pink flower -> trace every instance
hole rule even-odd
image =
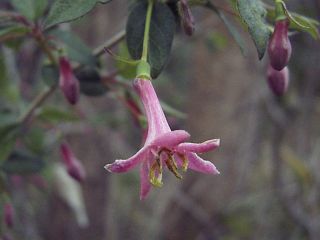
[[[78,101],[80,93],[79,81],[78,80],[75,76],[72,69],[71,65],[68,59],[62,56],[59,60],[60,73],[59,84],[60,88],[62,91],[65,97],[71,105],[72,104],[76,104]]]
[[[79,182],[83,182],[83,181],[85,178],[86,174],[84,169],[81,163],[75,156],[70,148],[66,143],[62,143],[60,146],[60,152],[64,163],[67,169],[68,174],[73,178]]]
[[[14,224],[13,215],[14,215],[14,211],[13,207],[10,203],[6,203],[3,208],[4,214],[4,221],[6,225],[8,228],[12,228]]]
[[[291,56],[292,49],[290,41],[288,35],[288,30],[290,22],[286,19],[282,20],[280,20],[276,22],[275,26],[274,31],[270,39],[268,46],[268,52],[271,66],[276,70],[280,71],[281,70],[287,65]]]
[[[287,91],[289,83],[289,72],[288,67],[283,68],[281,71],[278,71],[274,69],[273,68],[270,64],[268,67],[267,74],[267,79],[269,87],[275,95],[280,96],[281,96]]]
[[[162,186],[162,173],[164,165],[178,178],[182,178],[178,170],[179,166],[185,171],[189,168],[204,173],[215,174],[219,173],[215,166],[210,162],[202,159],[195,153],[204,153],[219,147],[220,139],[209,140],[200,144],[184,142],[191,136],[185,130],[178,130],[172,131],[169,126],[156,94],[152,84],[150,80],[139,79],[135,79],[134,83],[134,87],[140,98],[144,106],[145,111],[148,123],[148,130],[146,140],[144,146],[133,156],[125,160],[117,160],[113,163],[105,166],[108,171],[117,173],[126,172],[140,164],[140,178],[141,182],[140,199],[144,199],[150,191],[151,185],[158,186]]]

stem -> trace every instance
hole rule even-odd
[[[55,84],[41,93],[33,100],[28,109],[24,114],[20,117],[19,122],[24,123],[28,121],[33,114],[36,109],[43,104],[46,99],[56,90],[57,86],[56,84]]]
[[[148,3],[148,7],[146,17],[145,29],[144,33],[143,48],[141,60],[147,62],[148,52],[149,39],[150,29],[151,18],[152,14],[153,4],[153,0],[149,0]]]

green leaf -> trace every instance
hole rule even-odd
[[[123,61],[118,60],[116,63],[116,66],[118,70],[120,76],[121,76],[127,79],[133,79],[136,75],[136,66],[125,62]],[[121,42],[118,47],[118,55],[122,58],[126,59],[130,59],[131,57],[129,53],[127,45],[125,42]]]
[[[100,96],[104,95],[107,91],[108,90],[102,82],[102,80],[99,73],[95,68],[86,67],[82,69],[75,72],[76,76],[78,79],[80,83],[80,91],[85,95],[94,97],[95,96]]]
[[[151,74],[152,78],[156,78],[160,74],[168,60],[170,53],[176,27],[175,17],[169,7],[165,4],[157,2],[154,7],[151,20],[149,42],[149,50],[148,61],[151,66]],[[133,59],[140,59],[142,54],[142,49],[147,8],[147,3],[144,1],[139,1],[132,9],[128,18],[126,29],[126,38],[129,52]]]
[[[97,61],[93,55],[90,49],[78,36],[73,33],[68,31],[56,30],[51,33],[51,34],[61,40],[65,45],[65,47],[67,54],[71,60],[78,62],[85,65],[95,66],[97,65]]]
[[[29,153],[24,151],[14,151],[9,157],[7,161],[6,161],[1,165],[1,169],[5,172],[9,174],[34,174],[39,172],[43,169],[45,165],[44,161],[40,158]]]
[[[20,13],[26,17],[31,20],[34,20],[41,16],[43,14],[48,2],[47,0],[11,0],[11,1],[13,5]]]
[[[245,46],[245,42],[236,28],[232,23],[215,5],[210,2],[208,2],[205,6],[216,13],[225,25],[227,28],[229,32],[236,42],[240,48],[241,51],[244,56],[248,55],[247,54],[247,51]]]
[[[265,21],[266,11],[262,4],[260,0],[237,0],[237,8],[242,19],[247,26],[250,34],[254,42],[258,52],[258,56],[260,60],[262,59],[266,50],[268,41],[271,33],[269,28]]]
[[[17,123],[9,123],[1,126],[0,127],[0,163],[7,159],[7,158],[12,151],[14,147],[18,136],[20,131],[20,125]]]
[[[73,113],[73,112],[60,109],[56,107],[52,106],[45,106],[47,107],[43,107],[38,113],[37,111],[36,117],[40,120],[47,122],[53,123],[70,122],[75,121],[80,119]]]
[[[83,16],[92,10],[97,3],[107,3],[111,1],[112,0],[59,0],[55,0],[50,11],[48,16],[45,22],[45,27],[48,28],[52,26],[60,23],[72,21],[77,19]]]

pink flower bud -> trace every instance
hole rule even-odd
[[[4,216],[3,214],[4,220],[4,221],[6,225],[8,228],[12,228],[14,224],[13,218],[14,212],[13,206],[9,203],[6,203],[3,208]]]
[[[268,52],[271,66],[276,70],[280,71],[281,70],[288,64],[291,54],[292,50],[290,41],[288,37],[288,34],[289,20],[285,19],[286,20],[280,20],[276,22],[275,26],[274,31],[270,39],[268,47]]]
[[[268,84],[273,93],[278,96],[282,96],[287,90],[289,82],[289,71],[287,67],[284,68],[280,71],[275,70],[270,64],[267,71],[267,78]]]
[[[183,28],[185,33],[190,36],[192,35],[195,29],[195,23],[194,18],[192,14],[191,10],[186,0],[180,0],[179,3],[179,8],[181,17],[182,25]]]
[[[74,74],[70,63],[68,59],[62,56],[59,60],[60,72],[59,85],[65,97],[71,105],[72,104],[76,104],[78,101],[80,93],[80,88],[78,79],[76,78]]]
[[[73,178],[79,182],[83,182],[86,176],[86,174],[82,164],[81,163],[74,155],[72,151],[68,145],[64,143],[60,145],[60,151],[62,158],[63,161],[67,169],[68,174]]]

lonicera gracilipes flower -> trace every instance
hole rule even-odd
[[[3,214],[4,222],[8,228],[12,228],[14,224],[13,215],[14,215],[14,211],[13,207],[11,203],[5,203],[3,207]]]
[[[274,69],[273,68],[270,64],[268,67],[267,74],[267,79],[269,87],[275,95],[280,96],[281,96],[287,91],[289,83],[289,72],[288,67],[283,68],[281,71],[278,71]]]
[[[190,36],[192,35],[195,29],[195,23],[194,18],[192,14],[191,10],[187,2],[187,0],[180,0],[178,4],[180,13],[181,21],[182,26],[185,33]]]
[[[292,49],[290,41],[288,35],[289,20],[287,19],[284,19],[276,21],[274,31],[270,39],[268,46],[268,52],[271,66],[276,70],[280,71],[281,70],[287,65],[291,56]]]
[[[191,136],[185,130],[178,130],[172,131],[169,126],[152,84],[150,80],[138,78],[134,80],[134,87],[144,106],[148,124],[148,130],[146,140],[144,146],[133,156],[125,160],[117,160],[113,163],[105,166],[108,171],[119,173],[128,171],[140,164],[140,177],[141,183],[140,198],[144,199],[150,191],[151,185],[158,186],[162,186],[162,173],[165,166],[178,178],[182,178],[177,169],[181,167],[185,172],[189,168],[200,172],[212,174],[218,174],[219,172],[213,164],[200,158],[196,153],[203,153],[214,149],[219,146],[220,139],[213,139],[199,144],[184,142]]]
[[[60,146],[60,151],[62,158],[63,161],[67,169],[68,174],[73,178],[79,182],[82,182],[85,178],[86,174],[81,162],[76,158],[74,154],[70,148],[66,143],[62,143]]]
[[[60,57],[59,62],[60,73],[59,82],[60,89],[61,89],[65,97],[71,105],[72,104],[76,104],[78,101],[80,93],[80,88],[78,79],[76,78],[74,74],[69,60],[65,57]]]

